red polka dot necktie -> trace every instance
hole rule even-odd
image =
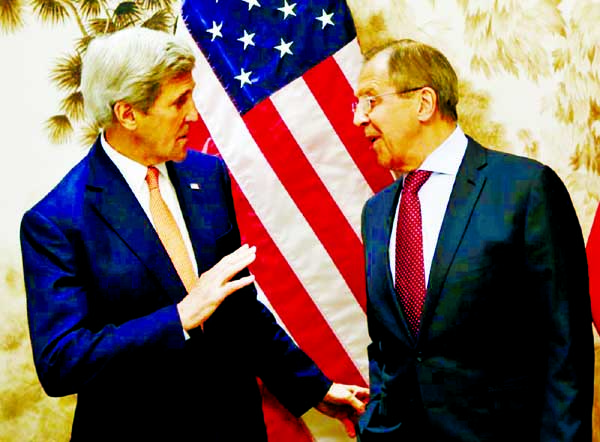
[[[418,191],[431,175],[430,171],[417,170],[408,174],[405,179],[400,202],[396,235],[396,247],[395,288],[409,323],[413,336],[418,336],[426,292],[426,288],[424,267],[421,207],[418,195]]]

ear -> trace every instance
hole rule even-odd
[[[115,117],[119,123],[122,127],[128,130],[133,130],[137,128],[136,116],[136,112],[133,107],[129,104],[125,102],[121,101],[117,101],[113,106],[113,110]]]
[[[437,107],[437,94],[432,88],[428,87],[424,87],[420,92],[421,97],[420,97],[418,113],[417,116],[420,121],[425,122],[429,121],[434,115],[436,111]]]

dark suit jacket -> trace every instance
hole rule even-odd
[[[331,383],[307,356],[296,347],[257,298],[253,285],[230,295],[206,322],[203,330],[194,329],[186,342],[175,305],[185,296],[185,289],[149,221],[121,174],[97,142],[91,150],[43,200],[25,214],[20,228],[31,338],[36,369],[45,391],[52,396],[79,394],[72,431],[72,440],[193,440],[214,441],[267,440],[256,375],[293,414],[300,415],[322,399]],[[194,248],[200,275],[241,244],[227,172],[221,159],[190,151],[185,162],[167,164]],[[198,191],[189,184],[198,183]]]
[[[371,401],[360,423],[361,441],[515,441],[590,441],[594,366],[593,342],[585,249],[580,227],[567,190],[552,170],[534,161],[485,149],[469,137],[467,150],[458,172],[442,225],[431,268],[420,334],[413,340],[394,290],[389,267],[388,248],[394,213],[401,189],[401,179],[370,199],[363,209],[362,229],[366,258],[369,333],[372,339],[369,349]]]

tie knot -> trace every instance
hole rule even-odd
[[[158,182],[159,170],[153,166],[149,166],[147,171],[146,180],[147,183],[150,190],[153,190],[158,188]]]
[[[416,194],[422,186],[427,180],[430,176],[432,172],[431,171],[417,170],[407,174],[406,178],[405,176],[403,191],[412,193]]]

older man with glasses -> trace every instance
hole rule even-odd
[[[371,142],[379,163],[393,172],[398,180],[371,198],[363,208],[362,229],[366,261],[370,372],[370,402],[358,425],[361,442],[405,441],[590,441],[591,437],[594,356],[585,249],[581,229],[568,192],[558,176],[550,168],[532,160],[487,149],[463,133],[457,122],[457,75],[444,55],[430,46],[410,40],[395,41],[367,53],[357,86],[354,122]]]

